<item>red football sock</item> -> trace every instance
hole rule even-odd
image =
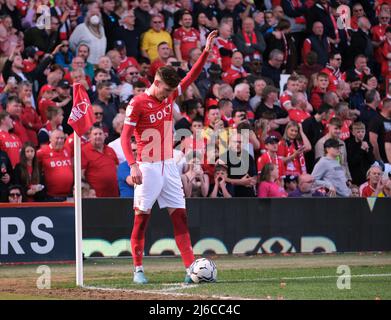
[[[194,260],[194,256],[187,224],[187,218],[186,209],[177,208],[170,216],[173,224],[175,240],[178,248],[181,254],[182,259],[185,266],[187,268],[192,264]]]
[[[134,224],[131,236],[131,246],[132,250],[133,262],[135,267],[142,266],[142,262],[144,249],[145,237],[145,231],[147,227],[150,218],[150,214],[135,214],[134,219]]]

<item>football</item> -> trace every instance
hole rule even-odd
[[[191,266],[190,267],[190,276],[191,278],[194,283],[211,282],[216,282],[217,278],[217,270],[216,266],[214,262],[208,259],[204,258],[200,258],[200,259],[195,260]]]

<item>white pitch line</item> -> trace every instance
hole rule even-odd
[[[172,292],[164,290],[136,290],[130,289],[110,288],[90,286],[83,286],[82,289],[95,290],[113,292],[124,292],[133,293],[140,294],[138,293],[150,294],[154,294],[166,296],[183,297],[187,297],[206,298],[226,300],[261,300],[259,299],[251,299],[240,297],[230,296],[208,295],[193,294],[177,293]]]
[[[147,294],[154,294],[166,296],[183,297],[191,297],[219,299],[226,300],[261,300],[259,299],[253,299],[240,297],[230,296],[209,295],[191,294],[182,293],[174,292],[173,291],[183,290],[198,287],[200,284],[186,285],[179,283],[164,283],[163,286],[172,286],[165,289],[157,290],[144,290],[132,289],[110,288],[90,286],[83,286],[84,289],[114,292],[142,293]],[[232,281],[226,280],[219,281],[216,283],[234,283],[258,281],[295,280],[305,280],[328,279],[336,278],[341,277],[359,278],[382,277],[391,277],[390,273],[385,274],[359,274],[347,276],[348,275],[325,276],[290,277],[266,278],[252,279]]]
[[[318,276],[296,277],[285,277],[265,278],[251,279],[233,280],[235,281],[229,280],[221,280],[217,282],[219,283],[241,282],[258,281],[265,281],[286,280],[308,280],[325,279],[329,279],[343,277],[357,278],[376,277],[391,277],[391,274],[387,273],[389,274],[366,274],[348,275]]]

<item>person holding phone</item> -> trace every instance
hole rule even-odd
[[[302,126],[294,121],[290,121],[287,125],[284,133],[283,138],[278,144],[278,149],[277,153],[278,157],[282,158],[285,168],[285,173],[288,177],[288,175],[297,176],[307,173],[306,163],[305,162],[304,153],[311,150],[311,144],[303,131]]]

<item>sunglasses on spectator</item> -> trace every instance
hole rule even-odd
[[[129,75],[135,75],[139,74],[139,72],[129,72]]]
[[[19,197],[22,195],[19,193],[11,193],[10,192],[9,197]]]
[[[101,112],[95,112],[94,114],[97,116],[101,116],[105,113]]]
[[[162,23],[162,21],[154,21],[152,22],[157,24],[158,23]]]

